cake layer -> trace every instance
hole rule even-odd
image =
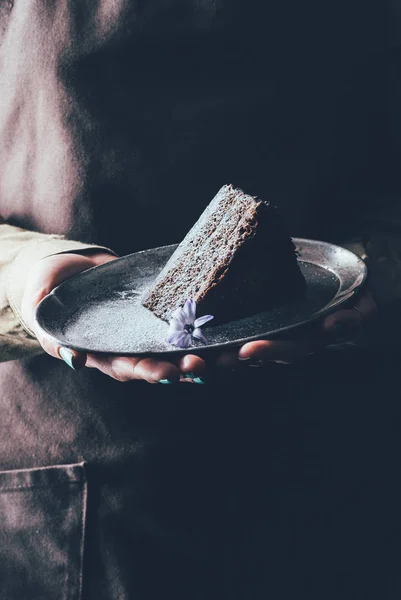
[[[226,185],[221,189],[177,248],[143,299],[143,304],[161,318],[168,321],[172,312],[183,305],[188,297],[194,299],[198,306],[197,315],[210,314],[215,315],[214,324],[254,313],[297,297],[303,291],[305,283],[296,260],[295,248],[275,207],[270,203],[257,199],[230,185]]]

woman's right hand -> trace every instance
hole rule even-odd
[[[34,318],[35,310],[38,303],[58,285],[70,277],[90,268],[117,259],[111,254],[100,251],[94,254],[88,255],[69,253],[53,255],[40,260],[29,271],[22,304],[22,316],[29,328],[34,332],[45,352],[57,359],[63,359],[72,369],[78,369],[84,367],[94,368],[119,381],[124,382],[132,380],[144,380],[150,383],[174,383],[180,381],[203,383],[206,370],[206,364],[199,356],[187,354],[172,362],[156,360],[150,357],[119,356],[103,354],[91,354],[63,348],[36,326]]]

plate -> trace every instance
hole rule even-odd
[[[184,351],[171,345],[165,340],[169,325],[141,305],[141,298],[178,245],[171,245],[138,252],[92,268],[72,277],[57,287],[41,301],[36,310],[36,321],[40,328],[63,346],[83,351],[130,355],[180,354]],[[300,267],[306,279],[307,287],[305,296],[299,301],[224,324],[202,328],[209,343],[194,342],[191,347],[199,354],[213,348],[238,346],[255,339],[276,336],[313,321],[332,311],[348,300],[360,289],[366,278],[367,270],[365,263],[351,251],[323,241],[294,238]]]

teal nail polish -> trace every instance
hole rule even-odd
[[[76,369],[73,363],[74,356],[71,350],[67,349],[68,348],[61,347],[59,350],[59,354],[64,361],[68,366],[74,370],[76,370]]]
[[[192,379],[194,380],[193,381],[197,384],[205,384],[205,381],[200,377],[196,377]]]
[[[242,357],[238,356],[238,360],[243,361],[251,360],[250,359],[251,357],[250,356],[246,357]]]
[[[196,374],[192,372],[188,372],[188,373],[183,374],[184,378],[194,379],[198,376]]]
[[[173,382],[167,379],[162,379],[164,380],[158,380],[158,383],[163,384],[172,384]]]

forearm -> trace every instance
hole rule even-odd
[[[31,267],[38,261],[44,257],[62,252],[81,252],[86,251],[112,252],[106,248],[66,239],[64,236],[44,234],[25,230],[0,222],[0,362],[31,356],[38,354],[43,351],[34,334],[25,323],[21,315],[21,305],[28,273]]]

